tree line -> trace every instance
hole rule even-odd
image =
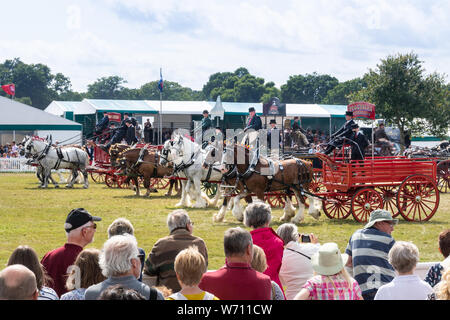
[[[437,73],[425,74],[423,63],[415,53],[393,55],[381,60],[379,64],[362,76],[348,81],[341,82],[335,77],[316,73],[290,76],[286,83],[277,88],[273,82],[251,74],[244,66],[232,72],[219,72],[212,74],[201,90],[194,90],[172,81],[164,81],[163,100],[199,101],[204,100],[215,101],[219,95],[224,102],[266,102],[275,97],[279,97],[282,103],[315,104],[333,104],[346,105],[356,101],[367,101],[376,104],[377,116],[387,119],[401,129],[402,138],[407,129],[415,133],[429,133],[441,137],[447,134],[450,121],[449,91],[450,86],[446,81],[445,76]],[[67,101],[80,101],[85,98],[96,99],[158,100],[160,96],[157,80],[146,83],[137,89],[124,87],[127,82],[124,78],[117,76],[102,77],[87,86],[87,92],[77,92],[73,90],[70,79],[61,73],[52,74],[50,68],[43,64],[27,64],[16,58],[11,60],[6,60],[0,64],[0,84],[14,83],[16,87],[16,100],[43,110],[54,100]]]

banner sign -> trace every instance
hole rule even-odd
[[[121,121],[121,115],[120,113],[108,112],[107,115],[110,121],[116,122],[120,123]]]
[[[286,116],[286,104],[282,104],[278,98],[272,98],[269,103],[264,104],[263,107],[263,115],[266,116]]]
[[[367,102],[357,102],[347,106],[347,111],[349,111],[353,112],[353,116],[356,117],[360,117],[367,118],[373,120],[375,120],[375,105],[371,104]]]

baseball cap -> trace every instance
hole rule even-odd
[[[92,216],[88,211],[83,208],[76,208],[78,209],[73,209],[68,215],[65,222],[64,227],[67,233],[68,232],[69,232],[75,229],[76,229],[90,221],[101,221],[101,217]]]

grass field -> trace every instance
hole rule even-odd
[[[111,189],[105,185],[92,183],[87,191],[77,184],[75,189],[69,190],[64,188],[56,189],[52,186],[46,190],[37,189],[37,180],[33,174],[0,174],[0,264],[2,269],[11,253],[18,245],[26,244],[34,248],[41,257],[48,251],[62,245],[66,239],[63,224],[68,213],[72,208],[83,207],[94,215],[100,216],[103,220],[99,222],[94,242],[87,247],[101,248],[107,237],[107,228],[112,221],[119,217],[125,217],[133,223],[138,243],[148,254],[156,240],[168,234],[166,223],[166,215],[175,208],[178,198],[164,196],[164,190],[157,194],[152,194],[149,198],[135,197],[133,190]],[[400,216],[400,222],[392,234],[396,240],[413,241],[419,248],[422,262],[429,261],[438,261],[442,259],[437,247],[437,237],[440,231],[450,227],[450,194],[441,195],[439,209],[430,221],[421,223],[406,222]],[[207,245],[209,253],[209,269],[216,269],[223,265],[224,259],[222,244],[224,231],[230,227],[243,226],[228,212],[226,216],[227,222],[219,223],[212,223],[212,214],[218,211],[214,208],[202,209],[187,209],[194,223],[194,234],[203,238]],[[321,243],[335,241],[343,251],[351,234],[362,226],[350,217],[345,220],[329,220],[323,213],[318,221],[307,215],[304,223],[299,226],[299,231],[303,233],[312,232],[318,236]],[[274,209],[272,226],[275,230],[281,223],[277,220],[282,214],[281,209]]]

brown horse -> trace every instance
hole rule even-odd
[[[237,144],[231,149],[226,149],[227,155],[222,157],[220,169],[224,175],[232,175],[234,170],[236,177],[235,188],[238,193],[234,201],[235,205],[233,213],[240,221],[244,213],[240,212],[239,199],[246,197],[250,194],[254,194],[260,201],[264,201],[264,196],[266,192],[277,191],[285,191],[288,195],[292,191],[297,199],[299,206],[298,212],[292,220],[295,223],[300,223],[304,218],[303,213],[305,205],[305,196],[310,198],[309,214],[317,219],[320,215],[320,211],[317,206],[317,200],[308,194],[302,192],[308,190],[309,186],[313,179],[313,170],[312,166],[309,162],[299,159],[273,160],[262,157],[258,157],[246,147]],[[279,219],[282,221],[289,221],[295,212],[289,197],[286,197],[286,204],[283,216]],[[222,208],[215,220],[220,221]],[[232,154],[233,158],[229,159]]]
[[[163,166],[159,165],[159,153],[155,150],[144,148],[128,148],[119,154],[119,161],[121,166],[125,171],[129,178],[132,179],[136,187],[136,195],[140,196],[139,183],[138,177],[144,177],[144,186],[147,190],[145,196],[149,196],[152,189],[150,187],[150,182],[151,178],[163,178],[167,176],[171,176],[173,173],[173,166]],[[166,195],[171,196],[173,185],[175,180],[170,180],[171,183],[169,191]]]

